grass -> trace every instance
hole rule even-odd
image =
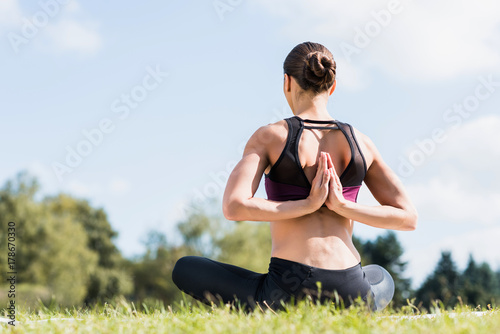
[[[278,312],[257,310],[250,314],[226,305],[208,307],[185,300],[177,305],[164,307],[161,303],[147,303],[139,312],[133,303],[128,302],[124,299],[118,299],[111,304],[100,305],[90,309],[73,309],[45,308],[35,311],[19,309],[17,315],[18,323],[15,327],[0,323],[0,333],[158,333],[305,333],[481,333],[500,333],[500,309],[485,310],[482,316],[473,315],[476,310],[469,307],[459,306],[452,310],[437,306],[430,311],[437,316],[432,319],[412,316],[423,314],[416,308],[410,305],[397,312],[387,309],[381,312],[371,312],[361,305],[343,309],[336,308],[333,304],[327,305],[319,305],[309,301],[304,301]]]

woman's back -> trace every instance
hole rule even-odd
[[[344,198],[356,201],[359,188],[366,173],[367,165],[361,148],[352,127],[348,124],[330,119],[316,120],[303,119],[297,115],[270,125],[269,133],[275,138],[268,143],[269,164],[265,172],[265,182],[268,199],[280,201],[304,199],[309,195],[312,181],[317,172],[319,151],[329,153],[342,182]],[[328,209],[324,206],[317,211],[305,216],[271,222],[271,233],[273,246],[271,255],[327,269],[344,269],[356,265],[360,260],[359,254],[352,243],[353,222]]]

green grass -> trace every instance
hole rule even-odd
[[[0,324],[0,333],[157,333],[311,333],[486,333],[500,333],[500,309],[485,310],[484,316],[477,316],[472,313],[479,310],[466,307],[458,307],[452,310],[445,310],[441,307],[432,308],[431,312],[438,315],[434,318],[404,318],[404,316],[422,315],[417,308],[410,306],[404,307],[398,314],[389,309],[379,312],[371,312],[362,306],[352,307],[348,309],[339,309],[331,305],[318,305],[309,301],[305,301],[278,312],[258,310],[250,314],[224,305],[210,307],[185,301],[172,307],[165,307],[160,303],[149,302],[147,306],[138,311],[133,303],[118,298],[113,304],[107,304],[90,309],[71,309],[45,308],[35,311],[19,309],[17,315],[18,326],[14,327],[4,324]]]

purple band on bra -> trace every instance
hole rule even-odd
[[[291,185],[273,181],[266,174],[265,181],[265,187],[268,199],[277,201],[298,200],[307,198],[310,192],[310,188],[300,187],[302,186]],[[352,202],[356,202],[359,190],[361,186],[353,186],[349,187],[343,187],[343,192],[344,198]]]
[[[357,198],[361,185],[359,186],[343,187],[343,194],[344,198],[352,202],[357,202]]]
[[[310,192],[309,188],[277,182],[272,180],[266,176],[265,179],[265,187],[267,195],[269,200],[281,201],[292,200],[298,200],[307,198]]]

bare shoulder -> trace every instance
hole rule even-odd
[[[274,123],[270,123],[262,126],[257,129],[250,138],[245,149],[245,150],[250,149],[252,150],[259,149],[259,150],[266,149],[266,150],[274,146],[279,143],[286,141],[288,131],[287,126],[285,120],[281,120]]]

